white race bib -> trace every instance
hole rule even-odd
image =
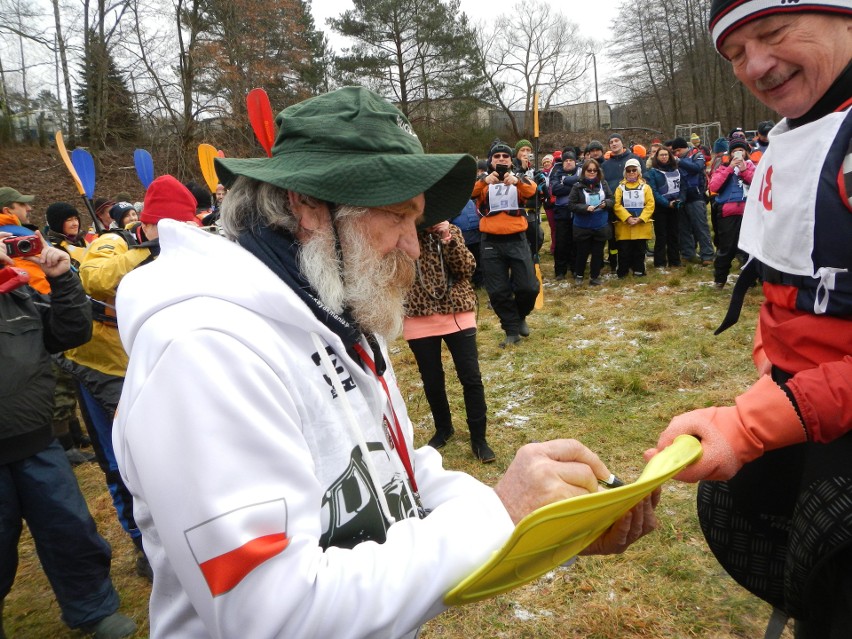
[[[630,189],[622,188],[622,205],[627,209],[638,209],[640,212],[644,207],[644,188],[634,189]]]
[[[519,209],[517,187],[514,185],[506,185],[502,183],[489,185],[489,208],[491,212],[506,211],[515,211]]]
[[[670,196],[678,196],[680,191],[680,175],[679,171],[673,171],[669,172],[663,172],[667,182],[667,189],[666,194]]]
[[[772,142],[758,164],[753,177],[743,216],[739,247],[774,269],[797,275],[814,276],[813,254],[816,197],[822,169],[828,152],[848,112],[831,113],[816,121],[790,130],[786,118],[773,129]]]

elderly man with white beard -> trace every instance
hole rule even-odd
[[[412,429],[385,347],[401,330],[404,295],[413,281],[419,249],[416,228],[455,216],[468,199],[475,176],[475,160],[467,155],[426,155],[407,120],[395,107],[365,88],[348,87],[287,108],[277,117],[278,135],[271,159],[217,159],[217,171],[229,189],[220,221],[229,240],[165,221],[159,227],[162,254],[155,263],[126,277],[119,290],[118,321],[130,361],[115,428],[116,451],[123,477],[134,496],[135,514],[155,575],[150,607],[151,637],[406,637],[444,609],[443,596],[501,546],[524,515],[549,502],[594,491],[610,471],[591,451],[572,439],[525,445],[493,489],[462,473],[443,470],[439,453],[429,446],[414,450]],[[655,526],[654,498],[648,498],[593,542],[589,552],[619,552]]]

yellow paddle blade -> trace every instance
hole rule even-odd
[[[589,545],[615,522],[658,487],[701,456],[701,443],[690,435],[681,435],[668,447],[655,456],[647,465],[636,482],[621,487],[581,496],[554,503],[536,510],[519,522],[508,541],[483,565],[446,594],[444,601],[447,605],[459,605],[485,599],[518,587],[535,579],[572,558]]]
[[[85,190],[65,146],[63,136],[61,131],[56,131],[55,138],[56,146],[65,165],[74,182],[79,194],[85,197]]]
[[[201,170],[205,181],[211,193],[215,192],[219,181],[215,170],[214,161],[217,156],[217,151],[215,147],[209,144],[203,143],[198,146],[198,154]]]
[[[540,264],[536,263],[535,266],[535,271],[539,284],[539,291],[534,304],[534,309],[539,309],[543,308],[544,304],[543,285],[543,279],[541,271]]]

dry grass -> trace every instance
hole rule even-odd
[[[464,470],[493,485],[511,460],[514,450],[528,441],[574,436],[592,448],[625,480],[636,479],[643,464],[641,455],[674,414],[697,407],[729,402],[753,380],[749,349],[760,295],[756,292],[748,296],[741,323],[717,338],[711,334],[726,310],[729,294],[713,289],[711,269],[689,267],[664,273],[650,267],[646,279],[608,280],[598,289],[553,282],[550,256],[544,255],[545,307],[529,316],[532,336],[508,351],[497,348],[502,333],[484,294],[480,292],[479,347],[489,409],[489,440],[499,459],[487,467],[473,460],[465,430],[462,396],[447,355],[448,385],[458,433],[443,451],[447,467]],[[639,542],[622,557],[582,557],[573,568],[557,570],[524,587],[489,601],[454,609],[427,624],[422,639],[459,639],[471,637],[593,639],[664,637],[726,639],[761,636],[770,608],[736,585],[717,564],[705,544],[695,516],[695,486],[671,482],[665,486],[659,511],[661,530]],[[6,627],[11,637],[77,637],[62,625],[52,593],[39,566],[29,539],[22,541],[19,576],[6,604]],[[114,546],[113,578],[122,596],[122,609],[140,624],[139,637],[147,636],[147,584],[133,572],[132,547],[116,521],[99,469],[91,465],[76,472],[102,532]],[[416,442],[422,446],[431,435],[432,425],[414,359],[404,342],[393,344],[393,359],[415,429]]]

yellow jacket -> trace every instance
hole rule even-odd
[[[130,249],[125,239],[118,233],[106,233],[96,239],[89,247],[80,264],[80,277],[86,293],[94,300],[103,304],[94,304],[103,314],[96,310],[95,315],[115,317],[115,298],[117,287],[124,276],[150,257],[151,253],[147,248]],[[125,376],[128,358],[121,343],[117,327],[114,320],[97,320],[93,320],[93,335],[91,341],[80,347],[68,351],[64,354],[70,360],[109,375]]]
[[[623,179],[615,189],[615,196],[614,213],[617,219],[614,223],[616,240],[644,240],[653,238],[653,230],[651,220],[654,211],[655,203],[651,187],[641,177],[638,182],[632,186]],[[625,189],[633,191],[639,189],[644,191],[643,201],[644,205],[642,210],[638,217],[641,221],[634,225],[627,224],[627,220],[634,216],[623,206],[623,195]]]

